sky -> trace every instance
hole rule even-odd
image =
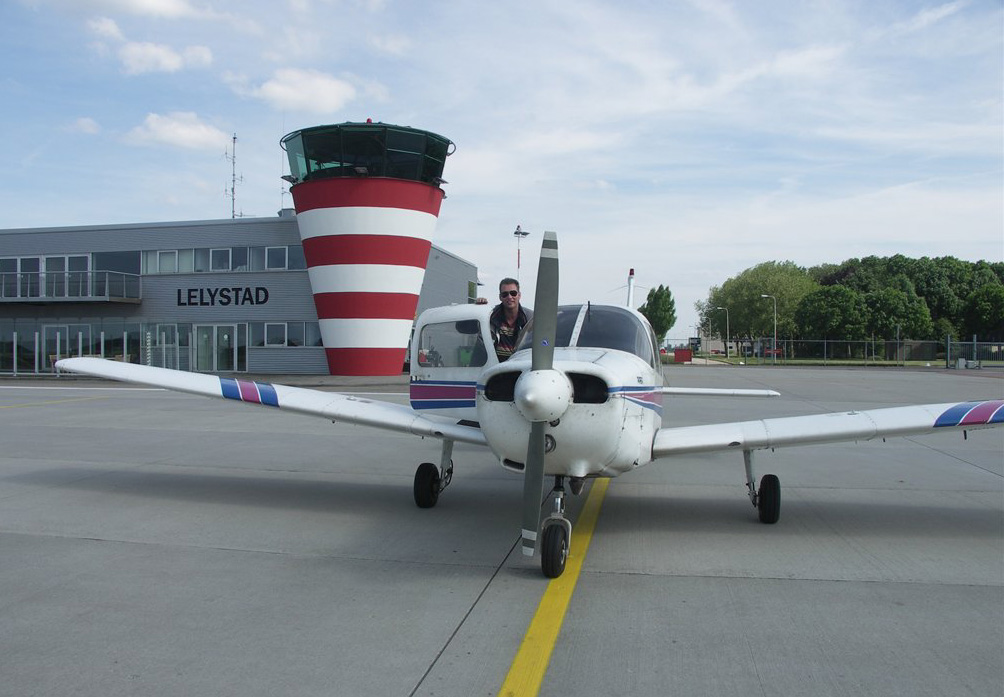
[[[0,143],[0,229],[215,219],[274,215],[293,201],[281,176],[289,171],[278,142],[287,132],[316,125],[370,119],[434,131],[457,144],[444,172],[446,196],[433,242],[478,266],[485,296],[493,299],[500,278],[518,275],[531,307],[542,231],[557,231],[561,258],[561,302],[625,303],[628,269],[636,269],[635,307],[660,283],[673,292],[679,320],[668,336],[676,342],[694,334],[695,303],[730,277],[766,260],[789,260],[806,267],[869,255],[1004,260],[1004,9],[1000,0],[914,1],[539,0],[506,2],[374,0],[8,0],[0,5],[0,125],[8,135]],[[518,270],[516,225],[525,230]]]

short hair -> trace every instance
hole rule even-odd
[[[517,290],[520,290],[520,285],[518,280],[508,277],[501,280],[499,284],[499,291],[501,292],[503,286],[508,285],[515,285]]]

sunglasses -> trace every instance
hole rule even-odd
[[[511,290],[507,291],[500,292],[499,298],[503,299],[508,296],[514,297],[518,296],[520,291],[516,290]]]

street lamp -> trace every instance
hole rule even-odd
[[[777,335],[777,298],[773,295],[765,294],[761,294],[761,298],[772,298],[774,303],[774,332],[772,352],[772,364],[776,365]]]
[[[520,260],[520,243],[523,238],[527,237],[530,233],[522,230],[520,225],[518,225],[513,233],[517,240],[517,281],[519,280]]]
[[[726,314],[726,336],[725,341],[727,362],[730,358],[729,347],[729,338],[730,334],[729,325],[729,317],[728,308],[720,306],[715,308],[718,310],[724,310]]]

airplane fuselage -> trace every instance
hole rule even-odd
[[[572,385],[572,400],[560,418],[548,423],[545,429],[548,445],[545,456],[545,474],[577,477],[618,475],[650,461],[653,438],[662,424],[662,376],[637,357],[621,351],[595,348],[559,348],[555,350],[554,370],[568,377]],[[521,351],[508,361],[485,371],[477,388],[477,415],[489,446],[505,467],[520,471],[525,457],[530,425],[507,394],[495,394],[491,386],[509,376],[530,370],[530,351]]]
[[[506,469],[522,472],[532,420],[546,421],[545,474],[575,477],[615,476],[651,461],[654,436],[662,425],[663,379],[646,320],[639,314],[625,308],[574,306],[562,308],[573,327],[567,337],[571,344],[584,335],[582,328],[587,314],[602,322],[603,312],[616,312],[615,317],[625,325],[617,331],[631,339],[626,344],[641,347],[648,360],[627,351],[607,347],[577,346],[555,347],[552,381],[565,382],[557,392],[567,391],[569,399],[557,419],[546,416],[530,419],[520,411],[516,394],[526,386],[519,379],[531,370],[531,350],[523,349],[501,364],[493,352],[487,321],[490,307],[469,305],[429,310],[420,317],[412,350],[410,394],[411,407],[428,414],[479,423],[489,447]]]

